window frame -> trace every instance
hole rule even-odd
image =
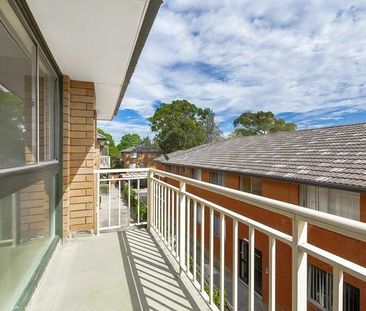
[[[37,146],[36,157],[36,163],[28,165],[24,165],[0,169],[0,182],[6,186],[0,188],[0,198],[10,194],[24,187],[40,180],[46,175],[55,175],[61,173],[62,151],[62,124],[61,119],[63,111],[62,104],[63,77],[46,44],[28,9],[25,8],[21,1],[13,1],[9,0],[8,2],[13,11],[26,32],[36,47],[36,58],[35,62],[36,70],[36,112],[37,117],[36,124],[36,142]],[[44,61],[50,70],[52,70],[52,74],[56,81],[57,90],[56,91],[53,118],[54,116],[54,133],[53,137],[54,143],[53,149],[54,159],[44,161],[40,161],[39,150],[39,73],[39,69],[41,54]],[[18,46],[21,48],[23,44],[21,40],[4,15],[0,13],[0,23],[4,26]]]
[[[361,198],[359,192],[334,188],[308,184],[300,184],[300,191],[299,205],[303,207],[312,209],[345,218],[354,220],[359,221],[361,220]],[[358,201],[357,211],[356,212],[355,217],[348,217],[343,214],[341,209],[339,214],[331,204],[331,199],[334,194],[354,196]],[[310,202],[308,202],[309,190],[309,186],[313,188],[315,198],[314,201],[314,207],[311,206]],[[320,191],[326,191],[326,195],[327,199],[326,202],[322,202],[320,198]],[[321,203],[325,203],[326,206],[321,206]]]

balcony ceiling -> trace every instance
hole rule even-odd
[[[120,103],[130,79],[161,2],[160,0],[109,0],[108,2],[97,0],[27,0],[28,5],[55,59],[63,74],[69,75],[74,80],[91,81],[95,83],[96,95],[96,107],[98,119],[103,120],[110,120],[118,110]]]

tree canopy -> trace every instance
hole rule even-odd
[[[111,158],[111,164],[112,168],[116,168],[120,167],[120,152],[116,146],[115,145],[112,135],[106,132],[99,128],[97,130],[99,134],[103,135],[107,139],[108,143],[108,153]]]
[[[216,121],[215,118],[215,114],[213,110],[209,108],[206,108],[202,110],[202,115],[201,119],[203,123],[205,131],[206,137],[206,143],[214,143],[223,140],[222,132],[219,125]]]
[[[294,123],[287,123],[284,119],[276,117],[272,112],[269,111],[265,112],[263,111],[253,112],[248,112],[242,113],[239,117],[235,119],[233,123],[236,128],[232,136],[242,136],[261,135],[276,132],[289,131],[296,130],[298,126]]]
[[[151,131],[156,133],[154,140],[163,152],[163,153],[167,153],[179,150],[183,150],[202,144],[206,142],[206,135],[204,123],[203,121],[207,112],[203,109],[199,108],[186,100],[176,100],[168,104],[163,103],[159,108],[157,108],[153,116],[148,119],[150,123]]]
[[[143,141],[139,135],[135,133],[127,133],[122,136],[120,142],[117,147],[118,147],[119,150],[123,150],[130,147],[141,144]]]

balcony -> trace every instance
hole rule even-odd
[[[110,156],[100,156],[100,168],[103,169],[107,169],[111,167],[110,164]]]
[[[29,306],[30,310],[42,310],[53,304],[55,310],[67,309],[154,310],[278,310],[282,293],[289,292],[288,310],[308,310],[308,261],[310,257],[329,265],[333,272],[332,301],[333,310],[343,310],[343,280],[350,277],[359,280],[360,284],[366,282],[366,268],[362,258],[355,263],[350,260],[346,250],[340,254],[322,246],[322,240],[333,236],[340,237],[354,246],[366,241],[366,224],[275,200],[254,195],[153,169],[123,169],[119,170],[99,170],[95,172],[98,184],[97,216],[98,220],[97,235],[70,239],[58,247]],[[264,241],[267,252],[262,254],[265,268],[261,283],[261,293],[258,293],[258,282],[255,263],[257,245]],[[242,275],[239,242],[245,236],[248,247],[247,285],[241,279]],[[283,271],[283,259],[290,264]]]

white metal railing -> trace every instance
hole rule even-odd
[[[112,167],[110,165],[110,156],[100,156],[100,168],[103,169]]]
[[[96,210],[97,218],[97,233],[106,230],[125,228],[132,225],[147,225],[147,177],[148,169],[102,169],[94,171],[97,182],[97,206]]]
[[[248,310],[254,311],[254,300],[255,296],[254,277],[255,233],[260,232],[269,237],[269,289],[268,310],[276,310],[276,242],[280,241],[288,245],[292,250],[292,310],[307,311],[307,254],[333,266],[333,310],[343,310],[343,275],[346,273],[366,282],[366,268],[312,244],[308,240],[308,224],[313,225],[361,241],[366,242],[366,224],[337,216],[305,208],[295,205],[195,180],[150,168],[148,179],[148,226],[158,234],[179,264],[181,273],[185,272],[192,282],[213,310],[219,309],[224,310],[225,301],[224,295],[220,295],[220,302],[218,308],[213,304],[214,294],[214,214],[218,213],[220,217],[220,251],[219,266],[220,272],[219,291],[224,294],[225,280],[225,223],[229,218],[233,225],[232,238],[233,266],[232,273],[232,310],[238,310],[238,235],[239,225],[246,225],[249,229],[248,241],[249,245],[249,263]],[[191,186],[271,211],[275,213],[287,216],[292,222],[292,234],[286,233],[221,206],[187,191],[187,186]],[[205,291],[205,271],[204,267],[205,249],[205,241],[209,239],[208,255],[209,259],[208,280],[208,295]],[[201,221],[200,240],[197,239],[197,204],[201,205]],[[209,229],[209,235],[205,237],[205,209],[208,209]],[[190,220],[191,207],[193,211],[192,234]],[[166,178],[175,181],[176,185],[166,182]],[[193,258],[192,267],[190,261],[191,249]],[[200,257],[200,266],[198,272],[197,261]],[[197,254],[197,246],[200,242],[199,254]]]

